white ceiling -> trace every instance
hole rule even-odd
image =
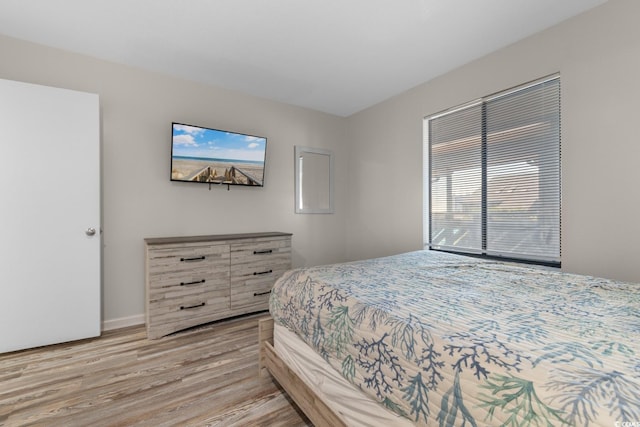
[[[605,2],[607,0],[0,0],[0,33],[14,37],[239,91],[262,97],[343,116],[352,114],[473,60]]]

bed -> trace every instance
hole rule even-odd
[[[272,374],[316,425],[421,425],[464,426],[502,425],[513,426],[541,425],[612,426],[640,422],[640,289],[634,284],[564,273],[555,269],[486,260],[434,251],[418,251],[389,257],[288,271],[274,286],[269,304],[275,330],[267,323],[261,326],[261,366]],[[342,381],[342,387],[324,385],[323,372]],[[372,417],[369,404],[381,409],[388,418]],[[304,365],[315,354],[315,365]]]

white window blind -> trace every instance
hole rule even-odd
[[[560,78],[556,76],[482,99],[474,103],[425,118],[425,183],[428,187],[425,199],[425,227],[428,231],[426,238],[430,248],[553,263],[560,263]]]

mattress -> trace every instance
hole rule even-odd
[[[350,383],[384,407],[418,425],[510,425],[607,425],[640,421],[640,295],[638,285],[564,273],[551,269],[489,261],[432,251],[418,251],[390,257],[288,271],[274,286],[270,301],[270,310],[275,322],[293,332]]]
[[[312,389],[333,412],[341,418],[346,425],[354,427],[367,427],[381,425],[392,427],[409,427],[415,425],[408,420],[394,413],[381,406],[373,399],[355,387],[337,372],[321,357],[301,340],[297,335],[280,325],[274,324],[274,348],[279,357],[292,369],[305,384]]]

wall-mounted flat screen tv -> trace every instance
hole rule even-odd
[[[171,181],[177,181],[216,184],[258,186],[263,186],[267,139],[262,137],[178,123],[172,123],[172,132]]]

